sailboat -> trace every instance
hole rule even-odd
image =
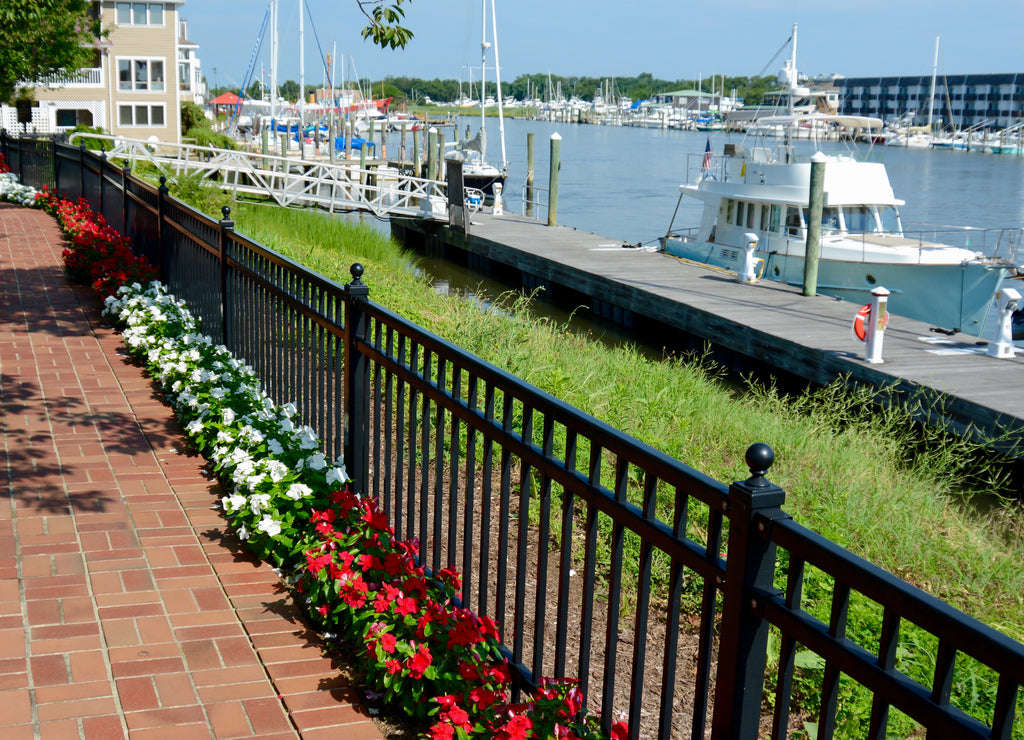
[[[494,40],[493,45],[487,38],[488,0],[482,0],[482,33],[481,50],[482,54],[480,88],[480,127],[475,136],[453,144],[453,150],[446,154],[446,159],[461,161],[463,165],[463,181],[465,187],[481,191],[485,196],[493,198],[495,194],[495,185],[499,185],[499,191],[503,189],[508,176],[508,167],[505,147],[503,110],[496,28],[497,26],[494,5],[494,0],[490,0],[491,36]],[[494,102],[497,106],[502,155],[502,163],[500,167],[487,161],[487,138],[485,122],[485,109],[487,105],[485,86],[487,63],[487,53],[492,47],[494,51],[494,66],[496,78],[496,93]]]

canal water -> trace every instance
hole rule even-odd
[[[654,247],[674,219],[675,228],[697,225],[703,206],[691,198],[679,199],[679,186],[687,180],[687,162],[698,165],[709,141],[714,153],[721,153],[726,143],[753,145],[740,134],[556,123],[523,119],[505,119],[505,145],[510,173],[505,192],[506,210],[524,214],[523,195],[527,176],[528,134],[534,135],[534,188],[544,191],[535,197],[546,203],[550,169],[551,137],[561,136],[557,223],[607,237],[609,246],[636,245]],[[1024,157],[970,151],[919,149],[799,140],[794,143],[798,156],[809,157],[818,148],[829,154],[851,153],[857,160],[884,162],[896,196],[906,202],[900,209],[905,231],[913,232],[935,227],[1024,228]],[[420,257],[419,268],[435,278],[436,289],[493,296],[518,286],[503,285],[464,267],[437,259]],[[606,323],[590,323],[587,314],[544,302],[538,295],[536,309],[554,319],[611,339],[636,340]],[[501,163],[501,146],[497,118],[487,118],[488,161]],[[479,126],[479,117],[457,118],[457,130],[464,135],[467,125],[473,133]],[[399,135],[393,132],[386,143],[392,158],[399,149]],[[535,207],[534,217],[547,220],[547,210]],[[443,134],[451,142],[456,131],[448,127]],[[779,140],[769,139],[756,144],[774,146]]]
[[[522,193],[527,171],[527,134],[534,134],[535,187],[548,188],[551,135],[561,136],[557,223],[598,234],[623,243],[654,244],[668,229],[686,173],[687,155],[702,155],[709,140],[714,153],[721,153],[726,143],[742,143],[742,134],[715,132],[710,134],[661,129],[555,123],[520,119],[505,119],[505,140],[510,172],[505,198],[508,210],[522,214]],[[906,202],[900,209],[907,232],[939,225],[994,229],[1024,227],[1024,157],[971,151],[918,149],[825,142],[819,146],[827,154],[851,152],[858,160],[884,162],[896,196]],[[697,225],[701,208],[693,198],[685,198],[676,219],[676,226]],[[501,162],[497,119],[487,120],[488,161]],[[817,145],[805,140],[794,142],[798,155],[811,156]],[[480,118],[459,118],[458,129],[464,133],[468,124],[475,133]],[[397,151],[397,139],[389,140],[389,151]],[[444,134],[450,142],[454,133],[449,127]],[[546,220],[546,209],[534,214]]]

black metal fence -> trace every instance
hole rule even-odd
[[[164,280],[203,320],[205,330],[255,367],[272,398],[294,402],[334,455],[342,453],[360,491],[380,498],[400,537],[419,540],[422,563],[435,569],[451,565],[463,571],[463,605],[501,621],[503,641],[525,684],[545,675],[576,675],[607,730],[618,718],[628,718],[631,737],[749,738],[790,736],[886,738],[926,732],[928,738],[1022,738],[1023,646],[795,523],[782,509],[785,493],[766,478],[774,453],[764,444],[747,450],[750,479],[726,486],[594,419],[370,301],[358,265],[349,284],[341,286],[235,233],[227,212],[217,223],[98,156],[73,147],[2,138],[0,147],[28,185],[55,183],[66,194],[85,197],[160,268]]]

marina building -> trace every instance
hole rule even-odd
[[[108,35],[96,43],[92,66],[73,72],[56,74],[46,79],[24,83],[25,91],[13,105],[0,104],[0,125],[9,132],[28,133],[62,133],[80,125],[100,127],[111,134],[140,139],[157,138],[162,141],[180,142],[180,105],[184,102],[204,102],[206,95],[198,52],[198,45],[188,40],[187,23],[178,13],[185,0],[160,0],[145,2],[125,2],[114,0],[99,0],[93,3],[93,12],[99,16]]]
[[[846,78],[835,79],[835,85],[840,88],[840,112],[844,114],[874,116],[889,122],[901,119],[913,125],[928,125],[930,114],[933,125],[965,129],[969,128],[1006,129],[1024,121],[1024,73],[945,75],[933,79],[931,75]]]

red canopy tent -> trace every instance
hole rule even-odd
[[[209,102],[212,104],[218,106],[223,105],[237,105],[239,102],[239,97],[232,92],[228,91],[218,96]]]

